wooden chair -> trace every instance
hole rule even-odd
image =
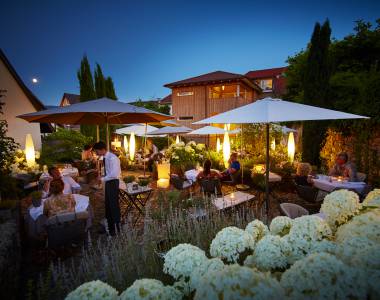
[[[300,217],[304,215],[309,215],[309,212],[304,208],[298,205],[291,203],[281,203],[280,206],[282,213],[292,219],[294,219]]]
[[[307,186],[295,184],[296,189],[299,196],[299,197],[308,202],[314,203],[317,202],[317,198],[319,190],[316,188],[312,186]]]

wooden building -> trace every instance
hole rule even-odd
[[[278,67],[280,68],[275,68],[251,71],[245,74],[245,76],[256,82],[259,85],[263,92],[262,97],[280,97],[286,93],[286,80],[285,73],[287,69],[286,67]]]

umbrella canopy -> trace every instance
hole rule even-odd
[[[140,124],[134,124],[134,125],[121,128],[118,129],[114,132],[121,135],[124,134],[130,134],[133,132],[138,136],[144,136],[145,134],[145,128],[147,136],[149,136],[149,133],[158,129],[159,128],[150,125]]]
[[[149,135],[162,135],[179,134],[183,134],[192,131],[192,129],[184,126],[176,127],[171,127],[167,126],[156,130],[149,133]]]
[[[69,124],[91,124],[95,125],[106,124],[122,124],[159,122],[171,119],[173,117],[163,114],[141,107],[134,106],[130,104],[106,98],[101,98],[95,100],[77,103],[67,106],[55,108],[17,116],[29,122],[46,123]]]
[[[366,117],[352,114],[328,109],[286,101],[280,99],[264,98],[253,103],[216,115],[212,117],[195,122],[194,124],[198,124],[221,123],[221,124],[232,123],[238,124],[245,123],[271,123],[293,121],[318,120],[350,119],[368,118]]]
[[[218,127],[212,126],[206,126],[192,131],[186,134],[193,135],[223,135],[224,133],[224,129]]]
[[[276,130],[280,131],[284,134],[286,134],[292,132],[294,133],[298,131],[295,129],[284,126],[283,126],[276,124],[272,124],[272,128],[274,128]]]

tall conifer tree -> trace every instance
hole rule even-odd
[[[94,73],[95,84],[96,98],[101,98],[106,97],[106,82],[101,68],[99,64],[96,64],[96,67]]]
[[[117,100],[117,97],[115,92],[114,85],[112,78],[109,75],[106,80],[105,82],[106,96],[111,99]]]

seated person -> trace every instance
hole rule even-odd
[[[71,194],[73,191],[73,189],[79,190],[82,188],[81,187],[72,177],[68,176],[62,176],[60,172],[57,167],[50,167],[48,171],[50,177],[44,184],[42,192],[42,198],[47,198],[50,194],[50,184],[52,180],[60,179],[63,181],[64,185],[63,194]]]
[[[214,178],[220,179],[222,176],[220,173],[215,170],[212,170],[211,167],[211,162],[208,158],[204,163],[203,170],[197,176],[197,180],[207,179]]]
[[[53,179],[50,183],[50,197],[45,200],[44,204],[43,213],[49,218],[58,214],[71,212],[75,212],[75,201],[74,197],[70,194],[63,194],[64,188],[64,184],[63,180],[59,178],[60,179]]]
[[[150,158],[149,159],[148,164],[147,162],[148,170],[151,172],[153,172],[153,166],[155,162],[160,163],[164,157],[164,155],[162,153],[158,152],[153,154],[152,154]]]
[[[90,161],[94,160],[94,158],[92,150],[92,145],[85,145],[82,151],[82,152],[81,156],[83,161]]]
[[[348,162],[348,157],[347,153],[343,152],[339,154],[338,154],[335,165],[329,170],[329,176],[341,176],[350,180],[348,181],[357,181],[357,175],[355,166],[352,163]]]
[[[232,152],[234,153],[231,153],[230,158],[228,161],[229,165],[228,169],[223,172],[222,175],[222,181],[229,181],[234,179],[232,177],[237,174],[238,171],[240,171],[240,164],[238,160],[237,159],[238,156],[236,152]]]
[[[298,185],[307,186],[311,186],[312,184],[312,182],[310,178],[309,177],[310,174],[312,169],[310,164],[308,163],[299,163],[297,167],[295,179],[295,183]]]

